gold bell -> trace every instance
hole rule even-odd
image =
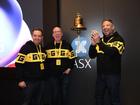
[[[84,25],[83,24],[83,19],[80,14],[81,13],[77,13],[75,18],[74,19],[74,25],[72,29],[73,30],[77,31],[78,35],[80,32],[80,31],[86,29]]]

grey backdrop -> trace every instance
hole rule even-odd
[[[139,61],[140,45],[140,40],[139,42],[140,36],[139,32],[140,28],[140,16],[139,11],[140,9],[139,4],[140,4],[139,0],[81,0],[60,0],[60,22],[64,32],[66,38],[70,40],[71,41],[76,37],[77,37],[75,33],[69,29],[73,26],[73,20],[75,16],[76,12],[80,12],[84,20],[84,23],[87,28],[87,30],[82,32],[81,35],[82,36],[90,37],[90,29],[94,29],[98,30],[101,35],[100,23],[103,18],[111,18],[114,22],[116,26],[117,31],[121,34],[124,39],[126,43],[126,48],[122,58],[122,74],[121,89],[121,93],[122,101],[123,105],[140,105],[139,96],[140,98],[140,70],[139,65],[140,65]],[[72,75],[72,83],[70,92],[70,105],[91,105],[95,102],[94,97],[94,93],[95,83],[96,73],[95,66],[92,66],[93,70],[74,70],[74,72]],[[94,65],[94,60],[92,60],[92,61]]]
[[[30,30],[35,27],[39,27],[43,28],[43,0],[17,0],[20,5],[21,9],[22,9],[23,17],[24,20],[27,24],[30,29]]]

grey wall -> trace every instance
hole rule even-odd
[[[51,38],[52,40],[52,30],[54,26],[59,25],[59,14],[60,16],[59,11],[59,0],[43,0],[43,27],[45,32],[44,43],[44,47],[48,41],[50,41]]]
[[[73,20],[75,16],[76,12],[80,12],[84,20],[84,23],[87,28],[87,30],[82,32],[80,36],[85,36],[90,39],[90,29],[94,29],[98,30],[101,35],[100,23],[103,18],[108,17],[106,18],[111,18],[114,22],[116,26],[117,31],[122,35],[126,42],[126,47],[124,55],[123,53],[122,64],[122,70],[121,93],[122,101],[123,105],[140,105],[139,99],[140,95],[140,85],[139,80],[140,82],[140,75],[139,77],[140,72],[139,68],[140,62],[139,64],[140,42],[139,40],[140,38],[139,32],[140,28],[140,20],[139,22],[140,16],[139,11],[140,9],[139,4],[140,4],[139,0],[81,0],[61,0],[60,3],[60,22],[64,32],[65,37],[71,41],[76,37],[77,37],[75,32],[71,31],[70,29],[73,25]],[[92,60],[93,66],[92,65],[93,70],[89,69],[83,70],[75,69],[73,74],[72,75],[72,81],[70,99],[70,105],[91,105],[95,102],[94,97],[95,80],[96,76],[96,68],[94,65],[94,60]]]
[[[34,27],[41,27],[42,29],[43,25],[43,0],[17,0],[19,3],[21,7],[23,14],[23,18],[25,22],[26,22],[30,29],[30,30]]]

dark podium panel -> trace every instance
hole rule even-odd
[[[17,87],[17,83],[16,78],[15,69],[13,68],[0,68],[0,104],[3,105],[20,105],[21,100],[23,96],[21,90]]]

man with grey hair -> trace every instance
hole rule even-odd
[[[97,57],[97,71],[96,90],[95,96],[96,100],[96,105],[104,105],[104,100],[105,90],[107,89],[109,93],[109,97],[111,101],[111,105],[120,105],[120,89],[121,71],[121,58],[122,54],[124,51],[124,46],[125,46],[123,38],[115,31],[115,27],[112,20],[110,19],[104,19],[101,24],[103,35],[103,37],[101,38],[96,30],[93,30],[91,34],[91,44],[89,50],[89,56],[90,58],[94,58]]]

